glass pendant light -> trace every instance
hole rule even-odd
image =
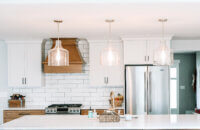
[[[55,24],[56,22],[58,26],[57,25],[58,29],[58,40],[56,40],[56,44],[55,47],[48,51],[48,66],[69,66],[69,54],[68,50],[64,49],[62,46],[61,40],[59,40],[59,24],[62,23],[62,20],[54,20]]]
[[[171,49],[167,46],[166,41],[164,38],[164,23],[167,22],[167,19],[159,19],[158,21],[162,23],[162,36],[161,45],[154,53],[154,64],[157,65],[171,65],[173,62],[173,54],[172,50],[169,50]]]
[[[105,20],[105,23],[106,21],[109,25],[109,36],[107,42],[107,47],[104,49],[103,50],[101,53],[101,60],[100,58],[101,65],[106,66],[114,66],[119,64],[119,55],[117,50],[113,47],[112,48],[111,41],[111,23],[115,22],[114,21],[113,19],[109,20]]]

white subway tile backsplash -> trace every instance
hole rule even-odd
[[[82,56],[85,63],[83,66],[83,73],[78,73],[56,74],[44,74],[45,84],[43,87],[39,88],[13,88],[8,91],[9,96],[13,94],[14,93],[20,93],[25,95],[26,97],[26,106],[39,105],[46,106],[51,104],[68,103],[81,103],[86,107],[92,106],[93,108],[94,106],[101,107],[108,107],[109,105],[109,100],[110,92],[113,91],[116,93],[123,93],[123,87],[114,87],[110,88],[109,86],[104,86],[100,87],[90,86],[89,83],[89,45],[87,41],[85,40],[80,40],[78,44],[78,46]],[[52,43],[48,42],[46,45],[45,54],[46,55],[49,48],[51,48]]]
[[[57,88],[47,88],[46,91],[48,93],[52,93],[57,92]]]
[[[33,91],[33,93],[40,93],[45,92],[45,89],[39,88],[34,88]]]
[[[62,92],[66,93],[67,92],[71,92],[71,88],[58,88],[57,92]]]
[[[32,93],[32,89],[20,89],[20,92],[23,93]]]
[[[65,95],[63,91],[63,93],[59,92],[55,93],[52,93],[52,97],[64,97]]]
[[[64,80],[58,80],[58,83],[61,84],[82,84],[83,82],[83,80],[81,79],[68,79]]]

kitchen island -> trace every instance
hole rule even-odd
[[[122,117],[119,122],[115,123],[104,123],[98,121],[100,120],[96,119],[90,119],[86,116],[74,115],[28,115],[14,120],[6,123],[0,126],[0,129],[25,129],[23,130],[32,129],[200,129],[200,115],[195,114],[193,115],[154,115],[138,116],[134,116],[133,120],[129,121],[124,121],[126,120]]]

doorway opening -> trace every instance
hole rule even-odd
[[[196,57],[196,53],[190,52],[192,53],[186,52],[182,53],[175,53],[174,56],[174,64],[170,66],[170,113],[173,114],[193,114],[196,107],[196,90],[195,92],[196,84],[196,62],[197,58]]]
[[[179,65],[180,61],[179,60],[175,60],[173,65],[170,68],[170,113],[173,114],[178,114],[179,112]]]

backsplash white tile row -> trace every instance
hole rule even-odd
[[[26,96],[26,106],[38,105],[45,106],[56,103],[82,103],[84,106],[89,108],[89,106],[96,107],[108,107],[109,105],[109,101],[110,92],[113,91],[117,94],[118,93],[123,93],[123,90],[124,92],[123,86],[112,87],[108,86],[97,87],[89,85],[89,43],[85,40],[81,40],[78,42],[78,46],[82,56],[85,63],[83,67],[83,73],[79,73],[59,74],[44,74],[44,77],[45,85],[40,88],[10,88],[8,92],[10,96],[14,93],[18,93],[22,94]],[[52,47],[51,46],[51,42],[47,42],[45,47],[45,51],[44,56],[48,55],[47,54],[47,50]]]

